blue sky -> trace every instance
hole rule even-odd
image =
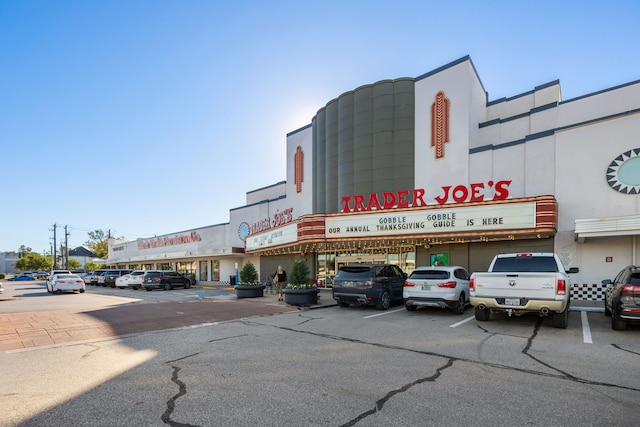
[[[58,243],[63,237],[62,227],[67,226],[69,248],[88,241],[87,232],[99,229],[130,240],[229,222],[229,210],[245,205],[245,193],[286,179],[286,134],[310,123],[317,110],[342,93],[379,80],[418,76],[469,54],[491,100],[513,96],[559,78],[564,100],[640,79],[640,3],[633,1],[348,1],[174,1],[159,0],[101,1],[0,0],[0,137],[2,176],[2,219],[0,223],[0,251],[16,251],[23,244],[37,252],[50,251],[54,224],[58,225]]]

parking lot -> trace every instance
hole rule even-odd
[[[482,423],[497,425],[636,425],[639,418],[640,379],[636,367],[640,359],[640,328],[632,326],[625,332],[612,331],[609,319],[600,311],[571,311],[568,330],[552,328],[548,321],[532,316],[516,317],[494,316],[488,323],[475,321],[471,308],[461,315],[438,309],[421,309],[410,313],[396,304],[387,311],[352,306],[347,308],[330,305],[318,310],[293,310],[262,315],[239,315],[224,321],[159,330],[0,353],[0,364],[21,368],[9,370],[0,388],[7,408],[2,425],[126,425],[356,425],[476,425]],[[248,302],[234,299],[232,293],[202,289],[146,292],[88,287],[85,294],[52,295],[33,297],[61,306],[79,299],[102,300],[109,306],[128,298],[151,298],[136,306],[186,303],[192,300],[211,300],[236,312]],[[276,307],[283,306],[266,300],[249,304]]]

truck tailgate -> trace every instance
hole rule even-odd
[[[547,299],[551,300],[556,299],[556,280],[560,277],[555,273],[543,272],[545,273],[528,272],[524,273],[475,273],[475,292],[477,297],[525,297],[529,299]]]

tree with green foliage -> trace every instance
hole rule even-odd
[[[80,269],[81,265],[80,261],[76,260],[78,259],[70,258],[68,261],[67,269],[75,270]]]
[[[244,286],[255,285],[259,285],[260,283],[258,280],[258,274],[254,264],[249,261],[247,261],[244,265],[242,269],[239,274],[240,278],[240,284]]]
[[[21,245],[18,250],[18,257],[21,258],[30,253],[32,253],[32,249],[29,247],[24,246],[26,245]]]
[[[85,265],[85,270],[90,271],[94,271],[100,269],[104,269],[106,268],[106,264],[98,264],[91,262],[87,262]]]
[[[103,230],[95,230],[87,233],[90,239],[84,244],[89,248],[100,258],[106,258],[108,255],[108,238],[106,234]]]
[[[289,279],[289,283],[291,287],[298,287],[302,285],[310,285],[310,276],[311,272],[309,266],[304,258],[298,257],[294,262]]]
[[[25,254],[14,263],[15,268],[21,271],[28,271],[49,270],[53,267],[49,258],[39,254],[31,252]]]

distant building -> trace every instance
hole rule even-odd
[[[97,255],[90,250],[82,246],[76,248],[69,251],[69,259],[74,259],[80,262],[80,268],[84,269],[86,264],[90,262],[96,263]],[[97,261],[100,263],[105,262],[102,260]]]
[[[0,273],[9,274],[18,273],[18,269],[15,269],[14,264],[18,261],[19,257],[17,252],[2,252],[0,255]]]

